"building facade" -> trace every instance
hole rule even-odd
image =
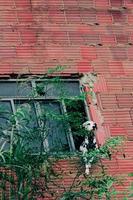
[[[127,139],[123,149],[125,156],[124,160],[121,155],[117,155],[112,161],[106,161],[109,173],[114,174],[122,175],[127,178],[123,186],[118,186],[118,190],[125,191],[128,186],[131,182],[131,178],[126,176],[133,171],[133,46],[133,0],[5,0],[7,1],[0,0],[0,76],[1,80],[6,79],[6,80],[14,78],[18,76],[38,75],[42,75],[46,73],[48,69],[52,69],[57,66],[64,66],[64,70],[59,75],[69,78],[75,78],[79,75],[88,73],[97,74],[97,78],[94,84],[95,99],[88,97],[88,108],[92,120],[96,122],[98,126],[97,135],[97,141],[102,145],[109,136],[125,136]],[[67,187],[73,182],[73,176],[67,172],[74,172],[77,165],[77,159],[73,160],[61,160],[59,168],[57,171],[61,168],[64,172],[63,184]],[[42,199],[56,199],[49,194],[49,195]],[[60,193],[61,189],[56,192]],[[50,185],[54,188],[56,186]]]

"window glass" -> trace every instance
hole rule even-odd
[[[79,150],[79,148],[84,138],[83,136],[84,136],[86,132],[84,128],[83,130],[82,124],[87,120],[86,118],[86,114],[84,105],[84,101],[80,100],[72,100],[69,99],[65,100],[65,102],[67,111],[67,115],[68,115],[69,122],[71,129],[76,149]]]
[[[27,82],[13,82],[7,81],[9,82],[4,81],[2,82],[0,82],[0,96],[6,97],[10,97],[25,96],[31,96],[32,94],[31,84]]]
[[[12,111],[11,105],[10,101],[0,101],[0,127],[1,129],[5,129],[6,128],[7,129],[9,127],[10,123],[10,119]]]
[[[40,151],[41,145],[41,140],[38,133],[39,133],[39,127],[38,125],[36,112],[34,103],[31,101],[15,100],[14,103],[16,109],[15,116],[16,114],[17,128],[19,133],[20,131],[22,142],[23,140],[23,145],[25,145],[25,149],[26,149],[33,153],[33,152],[37,152]]]
[[[46,134],[48,141],[49,149],[53,150],[53,151],[57,150],[55,151],[65,150],[69,150],[68,143],[65,131],[63,124],[63,116],[61,111],[60,104],[55,102],[45,102],[41,101],[40,103],[41,107],[41,110],[43,114],[43,116],[46,116],[45,121],[46,129]]]
[[[37,87],[36,85],[37,92],[40,96],[44,96],[46,98],[55,98],[66,97],[70,97],[79,96],[80,95],[79,82],[77,81],[74,82],[70,81],[69,82],[63,81],[59,81],[51,83],[50,83],[46,81],[44,82],[37,82]]]
[[[0,146],[4,145],[3,146],[4,151],[5,150],[9,148],[10,135],[11,127],[12,127],[10,122],[12,111],[11,105],[10,101],[0,101]]]

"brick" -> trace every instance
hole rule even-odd
[[[0,25],[16,25],[17,24],[17,20],[16,16],[15,11],[0,10],[0,17],[1,15],[0,20]]]
[[[68,45],[69,44],[69,40],[68,35],[66,31],[51,31],[51,40],[54,44],[55,43],[62,45]]]
[[[31,6],[31,1],[29,0],[20,0],[22,1],[18,0],[15,0],[15,4],[17,7],[18,8],[22,8],[20,9],[25,8],[31,8],[32,4]]]
[[[133,62],[131,61],[127,61],[123,63],[124,71],[125,71],[125,75],[132,76],[133,76],[133,69],[132,65],[133,67]]]
[[[100,7],[101,8],[105,8],[109,7],[109,0],[102,0],[98,1],[100,0],[95,0],[95,5],[98,9]]]
[[[55,10],[51,9],[53,10],[49,10],[49,16],[48,14],[49,22],[52,23],[62,24],[66,23],[66,18],[65,20],[64,12],[61,10]]]
[[[102,109],[114,109],[118,108],[116,96],[114,94],[110,95],[112,94],[101,94],[99,97],[99,98],[101,102]]]
[[[80,3],[76,0],[71,1],[73,0],[64,0],[65,9],[66,8],[73,7],[77,7],[79,4]]]
[[[96,48],[97,50],[97,55],[98,59],[105,60],[106,61],[112,58],[112,57],[111,53],[110,48],[102,46],[100,48],[100,46]]]
[[[127,23],[127,16],[125,13],[124,15],[122,11],[112,11],[111,14],[112,12],[113,22],[114,23],[118,23],[122,24]]]
[[[89,32],[91,33],[85,34],[85,33],[82,35],[84,39],[85,44],[88,45],[90,44],[91,46],[91,44],[94,45],[99,44],[100,43],[100,39],[98,34],[94,32]]]
[[[12,73],[13,69],[12,70],[12,65],[9,63],[1,63],[0,66],[0,74],[8,74]]]
[[[83,8],[89,8],[94,6],[94,0],[88,0],[90,1],[86,0],[78,0],[79,6]]]
[[[126,6],[131,9],[133,8],[133,4],[132,0],[125,0],[125,6]]]
[[[3,31],[3,42],[7,43],[10,47],[11,44],[15,44],[13,45],[20,43],[21,41],[19,37],[19,33],[16,31],[12,31],[11,29],[9,30]]]
[[[80,11],[80,12],[82,23],[90,24],[93,23],[93,24],[97,22],[96,14],[96,10],[92,9],[87,10],[85,9],[81,10]]]
[[[66,17],[67,23],[73,23],[71,24],[77,23],[81,23],[80,10],[76,9],[77,10],[66,10],[65,15],[66,13]]]
[[[108,62],[106,61],[97,60],[93,60],[92,62],[93,68],[94,66],[94,71],[98,74],[108,75],[109,73]]]
[[[116,43],[115,36],[112,34],[101,34],[100,36],[101,40],[101,44],[102,43],[105,45],[115,45]]]
[[[117,43],[126,44],[128,43],[128,39],[129,39],[128,35],[126,35],[120,34],[122,35],[118,34],[120,35],[116,35],[116,39]]]
[[[122,92],[122,87],[121,80],[118,78],[108,78],[107,80],[106,78],[107,90],[110,92]]]
[[[128,50],[128,58],[131,60],[133,60],[133,47],[129,47]]]
[[[79,73],[84,73],[93,72],[93,68],[90,62],[87,61],[89,60],[83,60],[77,63],[77,69]]]
[[[81,45],[85,44],[85,41],[83,37],[79,32],[75,31],[70,31],[72,32],[68,32],[71,44],[74,45]]]
[[[112,127],[112,125],[110,128],[111,136],[127,136],[127,132],[126,128],[117,126]]]
[[[0,59],[5,58],[3,59],[8,58],[12,58],[16,56],[15,48],[13,47],[0,47]]]
[[[8,0],[4,1],[6,0],[1,0],[0,3],[0,10],[10,10],[14,9],[14,5],[12,0]]]
[[[104,76],[103,75],[99,75],[98,78],[97,82],[94,84],[94,92],[97,92],[95,93],[99,92],[104,93],[102,92],[107,92],[108,88],[107,87],[107,83]]]
[[[81,49],[81,55],[83,59],[92,60],[97,58],[96,52],[96,48],[94,47],[88,47],[82,46]]]
[[[31,12],[32,11],[19,11],[17,14],[19,22],[20,23],[28,24],[33,22],[33,16]]]
[[[22,46],[16,48],[17,57],[18,56],[20,58],[27,58],[27,59],[34,56],[35,54],[34,55],[35,51],[34,53],[34,48],[26,46],[24,46],[20,47]]]
[[[112,24],[112,17],[110,13],[101,11],[102,12],[98,12],[97,15],[97,19],[100,24]]]
[[[118,107],[121,108],[131,108],[133,105],[133,96],[130,94],[117,94],[116,97],[118,103]]]
[[[124,1],[122,0],[110,0],[111,6],[114,7],[121,7],[124,3]]]
[[[125,60],[129,57],[127,57],[127,52],[125,47],[110,47],[110,48],[112,55],[113,59],[116,60]]]
[[[133,22],[133,14],[129,14],[127,15],[128,17],[128,23],[131,25]]]
[[[34,30],[24,30],[26,31],[21,31],[20,34],[22,43],[25,44],[31,44],[34,43],[32,44],[36,43],[36,38],[37,40],[36,35],[36,34]]]
[[[118,76],[125,75],[125,72],[123,67],[122,62],[112,61],[109,62],[109,66],[110,74],[113,76]]]

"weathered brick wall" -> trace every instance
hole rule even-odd
[[[127,137],[127,142],[124,148],[126,156],[124,160],[120,155],[114,160],[107,163],[108,168],[111,173],[125,174],[133,171],[133,94],[133,8],[133,0],[20,0],[0,0],[0,72],[1,76],[5,75],[9,75],[13,73],[18,74],[36,74],[45,73],[47,69],[59,65],[67,66],[64,72],[70,75],[78,72],[82,73],[91,72],[96,72],[99,76],[94,88],[97,96],[97,105],[92,104],[89,106],[93,120],[97,122],[99,127],[97,135],[100,143],[110,136],[123,135]],[[125,186],[119,189],[124,190]]]

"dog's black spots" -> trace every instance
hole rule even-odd
[[[111,160],[112,156],[111,152],[108,150],[107,155],[108,153],[109,160]]]
[[[84,137],[83,136],[73,135],[73,137],[75,145],[76,150],[80,151],[78,150],[80,150],[80,146],[81,146],[84,140]]]
[[[123,155],[124,159],[126,156],[124,152]]]

